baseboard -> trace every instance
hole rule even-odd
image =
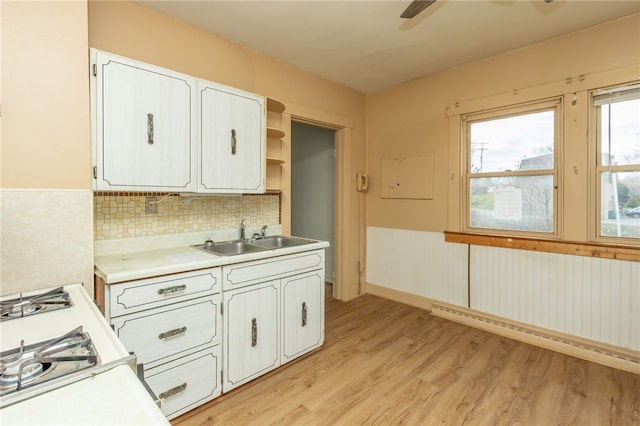
[[[640,351],[636,351],[558,332],[495,316],[470,309],[432,300],[431,307],[432,315],[510,338],[547,349],[586,360],[640,375]]]
[[[366,283],[366,293],[386,299],[401,303],[429,311],[431,311],[434,300],[424,297],[388,288]]]

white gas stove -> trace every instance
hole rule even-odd
[[[135,377],[136,357],[128,353],[86,292],[80,283],[0,297],[0,418],[11,423],[28,423],[40,420],[50,423],[144,423],[149,419],[149,424],[168,423],[141,383],[129,377]],[[54,398],[59,408],[65,406],[64,399],[73,395],[75,400],[69,402],[71,410],[59,410],[60,419],[46,410],[37,409],[42,400]],[[130,403],[133,417],[129,420],[121,418],[123,406]],[[46,415],[41,420],[36,417],[38,411],[45,411]],[[130,397],[122,400],[122,392]],[[118,398],[109,398],[117,392]],[[111,406],[116,400],[117,407]]]

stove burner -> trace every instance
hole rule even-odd
[[[23,383],[39,375],[45,370],[45,364],[38,362],[33,362],[30,364],[25,364],[27,363],[12,366],[7,368],[0,377],[0,386],[7,385],[15,385],[19,382]],[[46,363],[46,370],[52,365],[50,363]]]
[[[43,306],[32,305],[30,304],[23,304],[21,303],[16,306],[14,305],[9,311],[9,307],[5,312],[3,309],[2,315],[13,318],[16,317],[20,317],[32,314],[35,312],[43,309]]]
[[[13,299],[0,301],[0,321],[3,321],[58,309],[69,308],[72,304],[68,293],[64,291],[61,286],[55,289],[44,293],[23,297],[21,293],[19,297]]]
[[[55,339],[26,346],[21,342],[19,347],[11,350],[0,353],[0,396],[12,393],[69,374],[97,365],[99,360],[88,333],[82,333],[82,327],[78,327],[70,332]]]

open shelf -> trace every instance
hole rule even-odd
[[[277,113],[283,113],[285,110],[285,105],[281,102],[275,99],[267,97],[267,110],[270,111]]]
[[[286,133],[283,129],[283,125],[282,114],[285,110],[285,105],[281,102],[272,98],[266,97],[267,119],[267,126],[266,130],[267,134],[266,177],[266,192],[282,192],[283,188],[283,168],[286,164],[283,154],[283,141],[282,139],[286,137]]]
[[[280,139],[284,137],[286,135],[285,132],[280,129],[279,129],[272,127],[267,127],[267,137],[272,138]]]
[[[285,162],[285,161],[279,158],[277,158],[267,157],[267,163],[270,164],[284,164]]]

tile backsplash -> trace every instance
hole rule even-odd
[[[280,198],[279,193],[258,195],[195,197],[190,198],[175,194],[157,193],[142,193],[124,192],[120,193],[96,192],[93,199],[94,205],[94,240],[101,240],[185,233],[190,232],[228,229],[238,227],[243,217],[248,227],[259,227],[265,224],[271,225],[280,224]],[[156,197],[157,214],[145,214],[145,201],[147,197]]]

